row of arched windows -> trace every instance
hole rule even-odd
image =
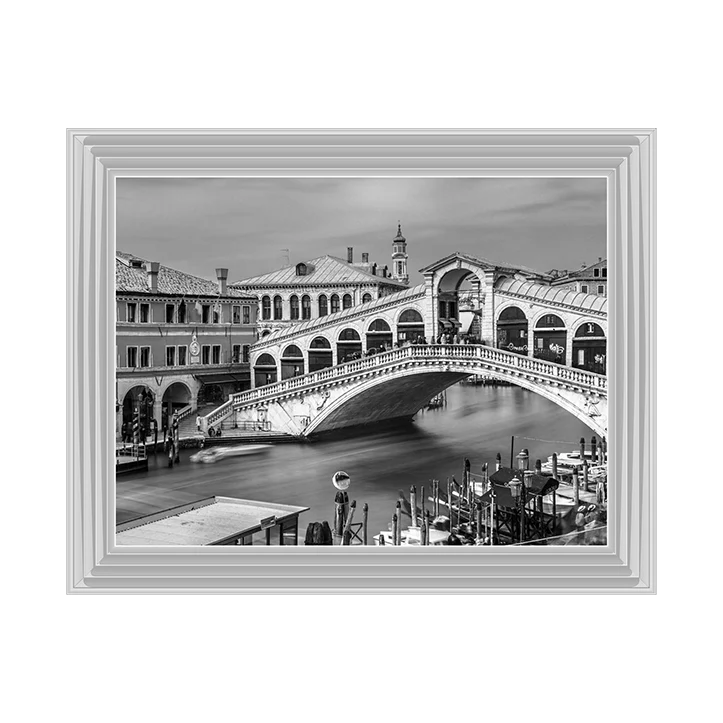
[[[326,316],[330,313],[335,313],[343,309],[350,309],[353,304],[353,296],[347,293],[342,295],[336,294],[329,295],[320,294],[317,301],[318,317]],[[296,295],[292,295],[289,300],[289,320],[307,320],[312,318],[312,306],[311,297],[305,294],[300,297]],[[283,298],[279,295],[272,296],[264,295],[261,301],[261,320],[284,320],[283,313]],[[371,293],[365,293],[362,297],[362,303],[367,303],[373,300]]]
[[[497,323],[497,347],[520,354],[528,355],[531,347],[534,357],[561,364],[566,364],[568,340],[568,330],[563,320],[557,314],[544,314],[536,323],[533,332],[534,339],[530,340],[529,322],[523,311],[519,307],[511,306],[506,308],[500,313]],[[595,322],[584,322],[576,329],[572,341],[572,366],[600,373],[606,373],[606,338],[603,329]]]
[[[287,345],[282,352],[279,366],[271,354],[266,353],[259,355],[254,364],[255,387],[277,382],[279,375],[281,380],[320,370],[347,361],[384,351],[393,347],[393,331],[388,322],[383,319],[374,319],[365,331],[366,347],[364,347],[362,337],[356,329],[348,327],[341,330],[336,339],[336,361],[334,357],[332,342],[324,336],[317,336],[310,343],[307,359],[299,347],[294,344]],[[424,337],[424,328],[422,315],[417,310],[406,310],[400,317],[397,326],[397,342],[417,341]]]

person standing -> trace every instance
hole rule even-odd
[[[201,419],[200,415],[197,414],[196,421],[197,431],[200,432],[201,432]]]

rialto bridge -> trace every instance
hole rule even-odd
[[[205,429],[216,428],[223,422],[259,427],[301,436],[393,418],[410,418],[436,394],[469,375],[482,374],[509,381],[548,398],[582,420],[601,437],[607,436],[607,381],[606,376],[607,298],[550,286],[549,279],[530,270],[501,266],[457,252],[423,269],[425,283],[352,308],[276,330],[251,347],[252,389],[235,394],[201,421]]]

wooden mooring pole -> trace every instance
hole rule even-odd
[[[353,500],[350,505],[349,514],[344,526],[342,534],[342,545],[346,546],[350,545],[351,539],[351,530],[350,530],[354,515],[356,506],[356,500]]]
[[[362,510],[363,517],[362,518],[362,543],[365,547],[367,545],[368,523],[368,504],[364,503]]]
[[[411,527],[417,527],[416,497],[416,486],[412,485],[410,488],[410,505]]]

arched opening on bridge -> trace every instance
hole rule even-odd
[[[273,298],[273,304],[274,320],[281,320],[283,317],[283,309],[282,300],[281,296],[278,295]]]
[[[274,358],[269,354],[266,353],[259,356],[256,360],[254,366],[254,387],[260,387],[277,382],[277,367]]]
[[[318,298],[318,313],[319,317],[322,317],[328,315],[328,300],[326,294],[321,294]]]
[[[456,335],[469,335],[473,337],[479,336],[476,321],[479,304],[480,279],[472,272],[466,269],[458,268],[449,271],[441,278],[437,288],[438,306],[438,334],[443,336],[452,337]]]
[[[330,301],[331,313],[337,313],[340,309],[340,300],[338,294],[332,294]]]
[[[271,332],[271,330],[270,329],[266,329],[261,332],[261,336],[262,338],[268,336]]]
[[[554,314],[545,314],[536,323],[534,335],[534,357],[560,364],[565,364],[566,348],[566,328],[561,318]]]
[[[311,319],[311,298],[307,295],[303,295],[301,301],[302,320],[307,320]]]
[[[191,403],[191,392],[185,384],[180,382],[174,382],[165,391],[162,398],[162,414],[164,418],[168,419],[172,418],[173,414],[187,406]]]
[[[602,374],[606,373],[606,339],[604,331],[598,324],[590,322],[583,322],[576,331],[573,340],[572,366],[578,368]]]
[[[391,349],[393,345],[393,337],[391,328],[385,320],[381,319],[375,319],[369,326],[366,335],[366,347],[368,352],[373,349],[375,354],[384,349]]]
[[[132,437],[132,432],[131,427],[136,409],[140,414],[140,422],[141,430],[145,430],[147,434],[150,433],[155,398],[150,389],[144,385],[137,385],[128,391],[125,396],[123,402],[123,423],[124,427],[123,431],[126,438],[130,441]]]
[[[362,346],[361,339],[358,332],[352,328],[346,328],[340,334],[337,343],[337,363],[342,363],[354,359],[360,358],[362,354]]]
[[[362,303],[367,303],[372,301],[372,296],[371,294],[367,292],[368,293],[364,293],[362,299]]]
[[[401,344],[408,342],[415,343],[425,338],[425,328],[423,318],[420,312],[414,309],[407,309],[402,312],[397,323],[397,341]]]
[[[342,302],[343,304],[343,309],[347,309],[351,308],[352,304],[352,296],[349,294],[344,294]]]
[[[304,373],[304,358],[301,349],[297,346],[292,344],[287,346],[283,351],[281,358],[281,380],[303,375]]]
[[[529,327],[527,318],[524,313],[519,307],[513,306],[509,306],[500,313],[497,323],[497,347],[509,351],[520,354],[526,355],[528,351],[528,341]]]
[[[313,339],[310,345],[309,354],[309,359],[308,364],[310,373],[316,371],[329,367],[333,364],[331,343],[325,338],[320,336]]]

